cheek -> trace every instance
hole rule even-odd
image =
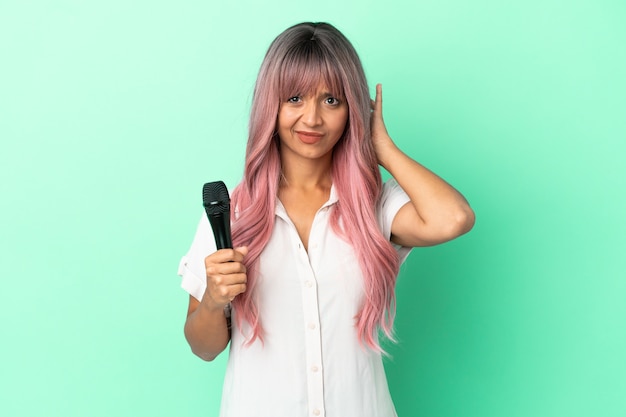
[[[281,109],[278,114],[277,121],[277,129],[279,130],[290,129],[290,128],[293,124],[294,117],[292,113],[287,110]]]
[[[286,123],[285,122],[285,118],[279,115],[276,122],[276,131],[280,133],[281,132],[285,130]]]
[[[336,130],[339,134],[343,134],[344,131],[347,125],[348,119],[348,114],[347,110],[342,114],[338,114],[334,121],[334,130]]]

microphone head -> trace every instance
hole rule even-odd
[[[203,187],[203,204],[208,215],[226,213],[230,211],[230,200],[227,188],[222,181],[217,181],[213,182],[205,183]]]

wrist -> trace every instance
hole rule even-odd
[[[402,155],[402,151],[395,145],[391,139],[390,139],[383,144],[379,144],[377,148],[377,152],[378,162],[385,170],[391,172],[390,167],[394,166],[393,161],[397,159],[398,155]]]
[[[205,295],[200,305],[206,312],[213,315],[223,312],[228,304],[224,304],[216,302],[207,292]]]

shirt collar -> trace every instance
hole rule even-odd
[[[336,189],[334,184],[332,184],[328,201],[325,203],[323,205],[320,209],[332,206],[338,202],[338,197]],[[286,220],[289,218],[285,208],[279,198],[277,196],[276,200],[275,215],[276,215]]]

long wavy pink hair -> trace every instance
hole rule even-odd
[[[334,231],[353,246],[364,277],[365,299],[355,324],[361,342],[375,350],[381,351],[377,333],[380,328],[391,340],[395,306],[394,288],[399,266],[398,257],[390,242],[382,235],[375,217],[376,205],[381,193],[382,183],[370,130],[370,95],[365,75],[359,57],[350,42],[334,27],[325,23],[301,23],[286,30],[273,41],[262,63],[255,87],[251,111],[243,181],[233,190],[231,203],[234,207],[232,231],[234,245],[250,247],[246,262],[248,273],[248,289],[233,301],[238,323],[246,319],[254,331],[249,337],[250,343],[263,336],[262,325],[258,312],[254,291],[258,260],[272,233],[275,216],[275,207],[281,172],[279,141],[275,129],[280,103],[291,97],[312,92],[322,83],[335,95],[346,100],[349,108],[348,123],[343,136],[333,149],[332,178],[338,197],[338,202],[332,212],[330,221]]]

